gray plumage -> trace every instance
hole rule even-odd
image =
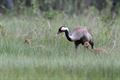
[[[75,47],[77,48],[79,44],[85,45],[84,44],[85,42],[89,42],[89,43],[93,49],[94,44],[92,40],[92,36],[90,32],[89,32],[87,28],[76,28],[72,31],[70,32],[68,28],[64,26],[61,26],[58,31],[58,34],[64,32],[65,32],[66,38],[70,41],[75,43]]]

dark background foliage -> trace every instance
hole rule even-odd
[[[11,12],[16,12],[17,14],[20,13],[24,13],[22,12],[26,11],[30,8],[33,12],[34,13],[40,12],[42,13],[52,11],[64,12],[64,13],[72,15],[74,14],[78,15],[83,13],[85,10],[91,8],[89,7],[93,7],[99,11],[100,14],[104,9],[108,8],[109,9],[109,13],[113,13],[111,14],[115,13],[117,14],[119,13],[120,1],[120,0],[0,0],[0,13],[3,14],[7,13],[8,11]]]

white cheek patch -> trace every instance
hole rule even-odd
[[[62,27],[61,30],[64,31],[69,29],[65,27]]]

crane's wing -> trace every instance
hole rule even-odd
[[[87,28],[76,28],[70,35],[71,39],[75,41],[78,40],[80,40],[83,36],[87,38],[85,39],[91,40],[92,38],[91,34],[88,32]]]

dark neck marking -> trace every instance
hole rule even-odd
[[[66,37],[69,41],[73,41],[72,40],[69,36],[69,33],[67,29],[65,32]]]

